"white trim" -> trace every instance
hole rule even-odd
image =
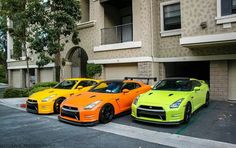
[[[223,60],[236,60],[236,54],[228,54],[224,55],[216,55],[200,56],[194,56],[178,57],[162,58],[154,58],[154,62],[181,62],[196,61],[208,61]]]
[[[181,35],[181,29],[176,29],[174,30],[162,31],[160,32],[162,37],[170,36]]]
[[[136,41],[138,42],[130,42],[118,43],[114,44],[102,45],[94,47],[94,52],[104,51],[117,50],[128,49],[141,48],[142,46],[142,42],[140,41]]]
[[[78,22],[77,27],[79,30],[92,27],[95,26],[96,22],[95,20],[90,20],[92,21],[82,22],[84,23],[79,23]]]
[[[89,60],[88,63],[101,64],[108,64],[123,63],[128,63],[143,62],[151,62],[153,61],[152,57],[133,57],[129,58],[121,58],[111,59],[95,60]]]
[[[25,64],[24,66],[8,66],[7,69],[26,69],[27,68]],[[55,67],[55,64],[53,63],[46,65],[43,67],[41,68],[46,68]],[[29,65],[29,68],[38,68],[38,66],[36,65]]]
[[[217,17],[215,18],[216,22],[216,24],[223,24],[227,23],[236,22],[236,14],[235,14],[224,16],[221,15],[221,0],[217,0]]]
[[[231,14],[233,15],[222,16],[214,18],[216,19],[216,24],[223,24],[227,23],[236,22],[236,14]]]
[[[101,64],[112,64],[125,63],[129,63],[146,62],[181,62],[198,61],[207,61],[224,60],[236,60],[236,54],[228,54],[224,55],[217,55],[199,56],[193,56],[177,57],[161,58],[153,57],[155,58],[149,57],[141,57],[123,58],[110,59],[96,60],[89,60],[88,63]]]
[[[184,46],[192,46],[198,44],[202,44],[200,45],[207,44],[215,44],[215,42],[236,42],[236,32],[234,32],[230,33],[219,34],[209,35],[198,36],[188,37],[184,37],[180,38],[180,44]]]
[[[161,29],[160,33],[162,37],[170,36],[179,35],[181,34],[181,29],[169,30],[164,30],[164,19],[163,15],[164,15],[163,11],[163,7],[167,5],[175,4],[176,3],[180,3],[180,0],[173,0],[169,1],[160,3],[160,21]]]

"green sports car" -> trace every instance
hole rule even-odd
[[[191,78],[168,78],[158,82],[153,88],[153,89],[137,97],[134,101],[132,105],[132,111],[131,115],[134,120],[154,123],[163,124],[179,124],[183,122],[188,123],[191,117],[192,113],[202,106],[204,105],[207,106],[209,105],[209,89],[208,84],[204,81]]]

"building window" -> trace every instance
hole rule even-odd
[[[217,14],[216,21],[217,19],[217,24],[224,24],[234,22],[236,22],[236,0],[217,0]]]
[[[164,6],[164,30],[168,30],[179,29],[181,28],[180,13],[180,3],[175,3],[177,4],[168,5]]]
[[[160,4],[161,23],[161,36],[165,36],[178,35],[180,34],[181,24],[181,15],[180,4],[179,0],[173,0],[175,1],[164,2]]]
[[[221,16],[231,15],[232,14],[236,14],[236,0],[221,0]]]

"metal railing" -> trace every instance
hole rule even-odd
[[[105,28],[101,29],[101,39],[102,39],[101,43],[102,45],[106,44],[121,43],[131,41],[133,40],[133,24],[131,23],[127,24],[125,24],[116,26],[109,28]]]

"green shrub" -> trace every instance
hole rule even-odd
[[[38,87],[53,87],[57,84],[59,83],[57,82],[40,82],[42,83],[38,83],[33,86],[32,89],[34,89]]]
[[[51,87],[34,87],[36,88],[32,88],[29,93],[29,95],[32,95],[34,93],[45,90],[45,89],[49,89]]]
[[[28,89],[23,88],[25,89],[19,88],[9,88],[7,89],[6,89],[3,95],[4,98],[8,98],[23,97],[27,97],[28,95]]]
[[[101,65],[97,64],[87,64],[87,77],[93,78],[96,74],[99,74],[100,75],[102,71],[102,69]]]

